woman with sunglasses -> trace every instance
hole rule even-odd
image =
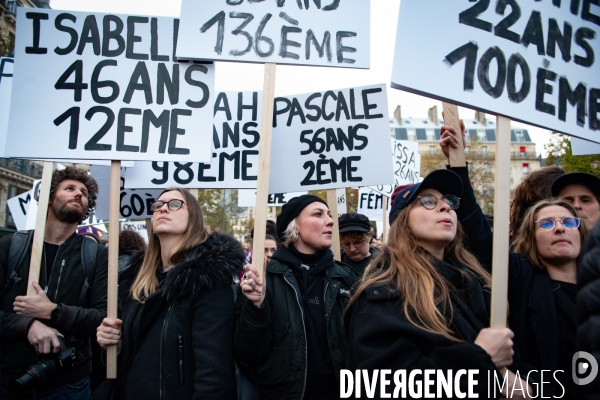
[[[489,390],[493,385],[494,373],[511,365],[513,360],[512,333],[509,329],[490,329],[490,275],[480,265],[476,257],[465,249],[463,232],[457,218],[463,186],[460,177],[451,171],[437,170],[431,173],[419,184],[399,188],[391,207],[389,240],[364,276],[352,297],[345,319],[350,347],[350,370],[405,370],[407,378],[413,371],[435,370],[452,380],[454,389],[449,391],[438,385],[435,376],[428,391],[438,398],[454,398],[461,395],[455,390],[467,390],[481,398],[497,398],[499,391],[494,395]],[[470,386],[467,374],[459,375],[460,370],[478,370],[476,382]],[[423,375],[417,376],[422,388],[427,384]],[[512,374],[508,374],[511,385],[517,378]],[[405,391],[402,398],[413,398],[411,394]],[[376,390],[377,396],[381,394],[379,385]],[[421,393],[420,398],[428,397]]]
[[[530,376],[537,387],[538,397],[547,396],[568,399],[577,399],[576,387],[571,377],[572,368],[571,361],[575,351],[576,326],[575,319],[575,308],[577,260],[588,230],[580,222],[575,209],[568,202],[541,200],[528,210],[514,240],[515,253],[509,254],[508,301],[509,307],[508,324],[514,335],[514,341],[517,361],[511,368],[520,372],[521,376]],[[490,227],[477,203],[466,167],[449,168],[460,176],[466,189],[463,194],[463,206],[459,217],[472,249],[486,270],[492,271],[493,236]],[[452,127],[443,125],[440,144],[444,153],[448,157],[448,146],[457,147],[456,132]],[[540,371],[553,371],[544,374]]]
[[[147,250],[132,257],[131,265],[119,276],[119,296],[122,319],[113,320],[106,318],[96,332],[98,343],[104,348],[111,345],[119,345],[117,384],[106,383],[106,388],[101,386],[94,398],[135,399],[236,399],[232,343],[234,322],[233,276],[243,267],[244,250],[237,240],[225,235],[207,233],[198,201],[185,189],[166,189],[152,206],[153,215]]]

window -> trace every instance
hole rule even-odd
[[[522,164],[523,170],[523,175],[528,175],[530,173],[529,164],[530,163],[524,163]]]
[[[464,149],[465,154],[469,154],[470,148],[469,146],[466,146]]]
[[[524,158],[526,155],[526,147],[524,146],[520,146],[519,154],[521,158]]]
[[[488,163],[484,163],[483,168],[484,166],[484,171],[486,172],[490,172],[491,168],[490,164]]]
[[[482,146],[481,151],[482,156],[487,156],[488,154],[488,147],[486,146]]]
[[[436,151],[436,150],[435,146],[429,146],[429,154],[431,155],[435,155]]]
[[[515,130],[515,137],[517,142],[522,142],[526,141],[524,139],[523,131],[521,130]]]
[[[478,139],[481,141],[486,141],[487,139],[486,131],[484,130],[477,130]]]
[[[427,129],[426,132],[427,141],[435,141],[434,135],[435,137],[434,130],[430,129]]]

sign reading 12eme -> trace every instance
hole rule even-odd
[[[600,4],[598,0],[548,1],[514,0],[401,0],[392,83],[393,87],[467,106],[593,141],[600,141],[600,74],[596,55],[600,55]]]
[[[181,27],[177,49],[177,56],[186,59],[198,59],[340,67],[353,68],[369,68],[370,22],[370,0],[213,0],[209,1],[183,0],[181,8]]]
[[[183,161],[209,162],[211,158],[214,66],[188,62],[178,62],[175,51],[179,21],[173,18],[107,14],[18,8],[12,100],[9,127],[10,134],[5,153],[7,157],[152,161]]]

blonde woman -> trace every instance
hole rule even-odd
[[[235,397],[234,371],[232,347],[234,317],[233,276],[243,267],[244,249],[234,238],[218,234],[207,234],[199,203],[187,190],[166,189],[153,205],[152,232],[147,251],[133,257],[130,265],[120,277],[119,297],[121,301],[122,319],[114,320],[104,319],[97,333],[98,343],[103,347],[116,344],[120,346],[117,383],[112,388],[101,387],[97,396],[121,399],[229,399]]]

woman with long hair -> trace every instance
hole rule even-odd
[[[512,333],[509,329],[488,329],[490,321],[490,275],[481,266],[476,257],[465,249],[463,232],[457,216],[463,185],[459,176],[450,171],[436,170],[429,174],[421,183],[406,187],[397,193],[390,211],[390,230],[389,239],[353,294],[346,316],[346,324],[350,346],[350,370],[406,370],[407,377],[413,370],[437,370],[455,380],[454,387],[469,388],[467,376],[454,375],[461,370],[478,370],[477,381],[469,390],[482,398],[497,398],[501,391],[492,392],[494,373],[511,365],[513,360]],[[437,398],[454,398],[454,392],[438,387],[440,381],[433,378],[434,384],[430,391],[437,394]],[[517,378],[509,372],[509,382],[516,382]]]
[[[105,318],[97,333],[98,343],[104,348],[110,345],[119,345],[118,369],[119,375],[115,386],[99,389],[100,393],[110,392],[111,398],[138,399],[235,399],[234,369],[232,348],[234,308],[233,276],[243,267],[244,249],[234,238],[219,234],[209,234],[204,224],[199,202],[185,189],[166,189],[152,206],[153,216],[148,248],[145,253],[137,253],[132,259],[130,265],[119,277],[119,298],[121,302],[122,318],[115,320]]]
[[[327,204],[317,196],[304,195],[292,199],[282,207],[282,211],[277,219],[278,235],[285,243],[271,256],[262,279],[258,279],[257,263],[246,266],[246,273],[241,283],[242,295],[238,296],[236,308],[235,354],[239,369],[259,388],[261,399],[308,399],[312,400],[339,399],[340,371],[348,367],[347,343],[343,325],[343,311],[348,302],[350,289],[358,278],[356,273],[349,267],[334,260],[330,248],[332,244],[333,221]]]

